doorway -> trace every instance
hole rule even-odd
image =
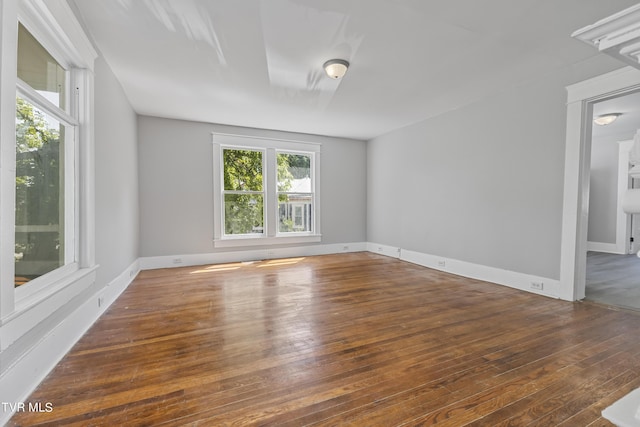
[[[593,103],[593,122],[592,126],[589,183],[588,251],[622,254],[631,253],[632,222],[634,215],[627,215],[622,208],[622,202],[625,192],[634,185],[628,174],[630,153],[634,137],[640,128],[640,92],[634,92]],[[596,124],[596,119],[603,117],[618,117],[614,121],[601,124]]]
[[[630,67],[625,68],[567,87],[568,96],[563,209],[563,223],[561,241],[560,298],[572,301],[584,299],[586,292],[587,247],[588,228],[592,121],[594,105],[599,102],[619,97],[640,90],[640,70]]]
[[[632,225],[637,225],[636,215],[628,215],[622,209],[622,200],[626,191],[634,184],[628,173],[630,152],[633,145],[633,138],[640,127],[640,92],[633,92],[593,103],[593,120],[591,142],[589,193],[589,208],[587,240],[585,299],[594,302],[620,307],[640,310],[640,259],[635,255],[637,251],[634,237],[639,235]],[[612,122],[607,124],[597,124],[595,119],[608,115],[618,118]]]

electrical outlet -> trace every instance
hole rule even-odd
[[[531,289],[538,290],[543,290],[543,282],[531,282],[531,286],[530,284]]]
[[[104,304],[104,297],[98,297],[98,307],[102,307]]]
[[[343,251],[347,251],[349,250],[349,246],[348,245],[344,245],[343,247]]]
[[[182,259],[180,258],[174,258],[173,260],[173,264],[180,264],[182,263]]]
[[[438,267],[446,267],[446,261],[442,260],[439,260],[437,263]]]

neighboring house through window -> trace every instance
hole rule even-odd
[[[313,225],[314,198],[312,172],[313,154],[297,153],[277,152],[278,180],[279,232],[283,233],[290,232],[313,232]]]
[[[320,144],[230,135],[213,134],[214,154],[214,240],[215,246],[236,246],[273,244],[293,242],[320,242],[319,218],[320,206],[318,183]]]

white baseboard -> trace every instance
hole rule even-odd
[[[367,242],[367,251],[395,258],[400,258],[401,250],[400,248],[391,246]]]
[[[0,425],[7,423],[17,408],[16,404],[24,403],[24,408],[29,408],[29,404],[26,400],[39,384],[93,324],[129,285],[139,271],[139,263],[137,259],[122,273],[105,287],[101,289],[91,296],[60,323],[54,327],[36,343],[21,355],[19,359],[4,371],[0,379],[0,402],[8,404],[0,406]]]
[[[129,267],[107,285],[98,295],[104,298],[101,302],[99,317],[119,297],[133,281],[141,269],[139,259],[136,259]]]
[[[592,242],[587,242],[587,251],[591,251],[616,254],[627,254],[623,246],[622,249],[619,245],[610,243]]]
[[[413,251],[402,249],[400,251],[400,259],[412,263],[461,276],[494,283],[529,292],[555,298],[559,298],[560,281],[558,280],[511,271],[467,262]],[[532,284],[536,284],[541,285],[542,289],[536,289],[532,288]]]
[[[212,253],[146,257],[140,258],[140,268],[143,270],[212,264],[252,261],[268,259],[334,254],[338,253],[357,252],[367,251],[367,244],[363,242],[352,242],[348,243],[319,245],[310,245],[290,247],[276,247],[265,249],[231,251]]]

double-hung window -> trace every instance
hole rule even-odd
[[[76,130],[79,122],[68,113],[69,97],[69,71],[62,67],[27,30],[23,25],[19,23],[18,40],[16,114],[16,178],[15,221],[15,287],[23,286],[29,282],[76,261],[75,231],[75,188]]]
[[[314,242],[320,241],[319,176],[320,144],[230,135],[213,134],[214,156],[214,243],[216,247]]]
[[[16,101],[13,119],[3,112],[2,148],[5,155],[0,161],[6,169],[16,172],[12,183],[4,173],[0,184],[0,192],[4,195],[2,210],[5,218],[0,227],[3,242],[1,246],[3,311],[13,312],[45,299],[54,292],[72,285],[95,272],[93,233],[93,165],[92,112],[93,62],[97,54],[64,1],[43,2],[34,0],[19,0],[17,10],[16,37],[8,39],[1,52],[3,62],[15,64],[15,78],[11,76],[10,81],[15,83],[15,93],[5,89],[1,95],[4,105],[9,105],[10,96]],[[8,287],[11,275],[13,280],[11,292]]]

